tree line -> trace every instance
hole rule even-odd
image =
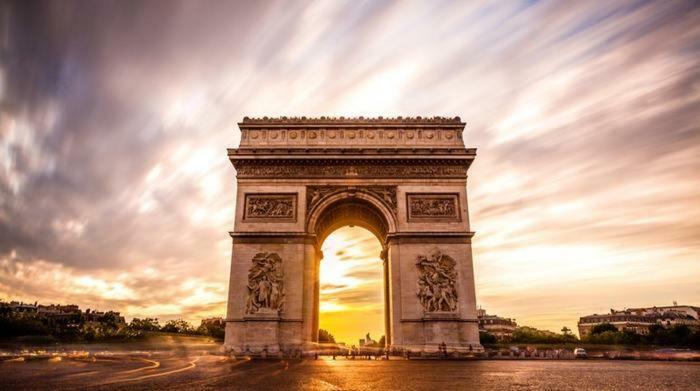
[[[79,312],[66,313],[59,316],[44,316],[34,313],[24,313],[11,311],[8,307],[0,306],[0,338],[10,338],[26,336],[49,337],[64,341],[85,341],[126,340],[142,337],[149,332],[160,332],[208,336],[218,339],[224,339],[224,322],[204,322],[197,328],[183,319],[170,320],[161,326],[157,318],[134,318],[130,323],[125,323],[116,312],[108,311],[96,318],[88,319],[85,313]]]
[[[603,323],[593,327],[590,334],[580,338],[573,334],[569,328],[564,327],[561,333],[557,333],[525,326],[517,327],[510,338],[503,342],[518,343],[535,343],[548,344],[581,343],[615,345],[652,345],[686,347],[700,347],[700,329],[690,327],[686,325],[676,325],[666,328],[660,325],[651,326],[648,334],[640,334],[631,330],[619,331],[613,324]],[[498,342],[497,337],[489,332],[480,332],[480,339],[482,344],[494,344]]]

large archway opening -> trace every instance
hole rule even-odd
[[[316,247],[321,257],[318,258],[313,332],[323,329],[338,337],[335,342],[345,342],[348,347],[359,347],[361,338],[375,347],[391,344],[391,328],[388,309],[388,299],[387,238],[390,232],[395,232],[395,223],[391,204],[371,192],[349,187],[341,187],[330,190],[314,204],[312,199],[307,229],[316,239]],[[368,342],[367,333],[372,338]],[[319,340],[317,332],[314,339]]]
[[[343,343],[348,347],[360,345],[360,338],[364,344],[372,344],[368,337],[378,345],[384,345],[386,332],[385,327],[384,269],[381,257],[382,246],[374,233],[357,226],[344,226],[334,231],[327,236],[321,247],[324,257],[320,264],[319,280],[320,284],[319,301],[319,342],[328,342],[329,336],[337,343]]]

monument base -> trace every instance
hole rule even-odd
[[[452,358],[470,356],[481,353],[485,350],[479,341],[478,326],[478,319],[461,319],[458,313],[448,312],[425,312],[422,318],[406,322],[404,329],[404,345],[395,347],[409,355],[415,357],[440,358],[438,357]]]
[[[233,349],[234,354],[256,357],[278,357],[281,355],[280,342],[280,323],[279,310],[262,309],[258,312],[253,314],[247,314],[243,319],[243,327],[245,346],[239,347]]]

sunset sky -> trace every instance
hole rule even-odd
[[[0,299],[78,304],[83,308],[116,309],[131,317],[184,318],[194,322],[206,316],[223,315],[227,292],[236,177],[225,150],[238,145],[241,133],[235,124],[245,116],[319,115],[410,116],[460,116],[466,123],[465,144],[479,149],[470,173],[468,189],[474,248],[477,300],[488,312],[514,318],[521,324],[558,331],[564,325],[573,329],[579,316],[612,308],[680,304],[700,305],[700,8],[695,1],[464,2],[414,1],[260,1],[38,2],[11,1],[0,4]],[[333,281],[324,281],[321,324],[347,329],[339,314],[368,321],[354,329],[358,337],[382,332],[382,284],[375,237],[343,229],[326,241],[327,275],[350,283],[347,289],[333,289]]]

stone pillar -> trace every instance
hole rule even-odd
[[[399,257],[399,245],[393,242],[389,242],[387,246],[387,277],[385,281],[389,295],[388,306],[387,305],[389,327],[386,332],[391,334],[391,345],[397,347],[402,347],[404,343],[401,325],[402,314],[401,297],[401,263]]]
[[[384,304],[384,312],[385,340],[385,347],[392,346],[392,334],[390,316],[390,298],[391,296],[389,288],[389,275],[388,254],[388,250],[384,247],[379,257],[382,259],[383,275],[383,282]]]
[[[318,334],[317,324],[318,320],[318,297],[317,293],[318,275],[318,256],[315,244],[309,243],[304,244],[303,287],[302,320],[302,338],[305,350],[312,350],[317,342]]]

